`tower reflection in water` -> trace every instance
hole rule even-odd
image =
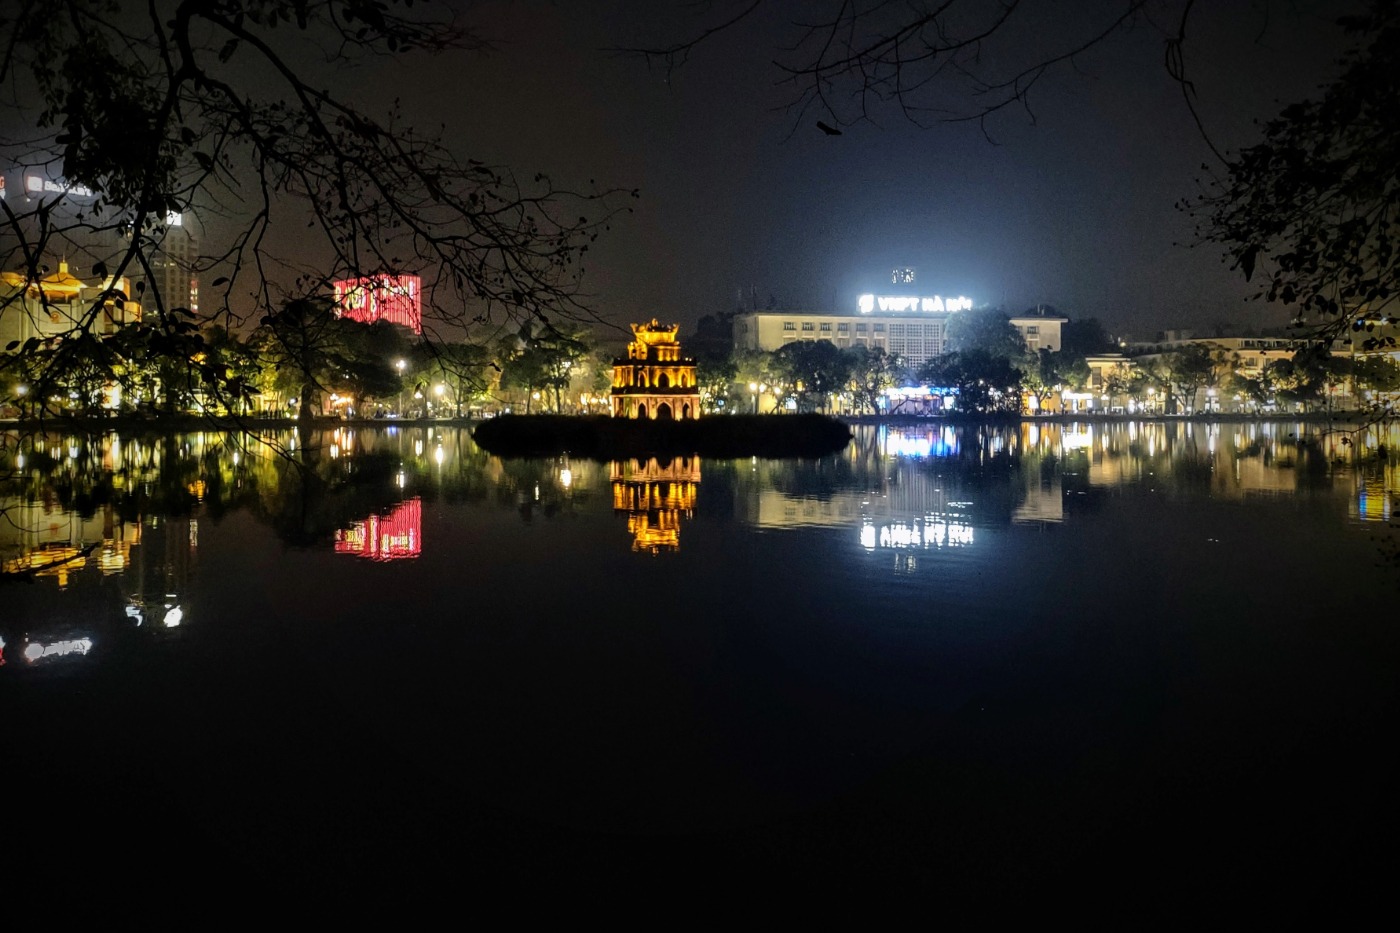
[[[681,520],[693,515],[700,477],[700,461],[698,457],[685,457],[669,460],[658,459],[614,461],[611,467],[614,511],[628,514],[628,530],[633,535],[632,551],[655,553],[678,550]]]

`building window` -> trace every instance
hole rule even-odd
[[[796,328],[794,322],[784,322],[783,327],[783,331],[795,331]]]
[[[877,323],[873,325],[874,332],[879,333],[883,333],[885,330],[885,325],[881,323]]]
[[[820,330],[823,332],[829,332],[833,329],[830,323],[822,323],[820,326]]]
[[[814,325],[809,322],[804,322],[802,325],[802,331],[814,331]]]
[[[857,333],[863,333],[867,331],[867,325],[863,323],[858,323],[856,326]]]
[[[849,331],[849,324],[845,323],[840,323],[837,327],[838,332],[845,333]]]
[[[1026,331],[1027,335],[1038,335],[1039,329],[1037,325],[1031,325],[1026,327]]]

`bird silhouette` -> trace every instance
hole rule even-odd
[[[827,124],[821,121],[817,121],[816,126],[826,134],[834,136],[838,135],[842,135],[842,131]]]

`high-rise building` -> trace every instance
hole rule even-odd
[[[187,221],[191,219],[188,214],[172,214],[167,217],[163,235],[150,262],[155,280],[152,284],[159,290],[162,304],[166,309],[187,308],[194,313],[198,312],[198,288],[195,270],[198,256],[198,238]],[[148,298],[149,305],[155,303]]]

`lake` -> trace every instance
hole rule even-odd
[[[0,458],[0,622],[7,852],[35,876],[86,884],[140,874],[164,884],[325,886],[349,894],[368,883],[538,885],[541,879],[776,886],[868,880],[1012,896],[1045,886],[1143,892],[1276,892],[1272,907],[1367,887],[1394,867],[1397,688],[1397,429],[1331,433],[1304,423],[1138,423],[992,426],[860,425],[845,452],[817,460],[502,460],[479,451],[464,428],[412,425],[275,434],[4,435]]]

